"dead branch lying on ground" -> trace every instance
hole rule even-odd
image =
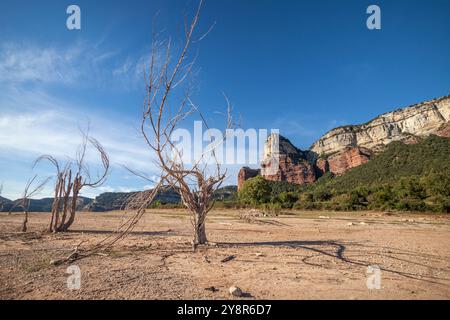
[[[140,205],[131,217],[130,217],[118,227],[114,233],[107,236],[97,243],[89,247],[84,248],[80,247],[83,242],[77,245],[72,253],[65,258],[53,261],[53,264],[58,265],[66,262],[70,263],[93,255],[97,255],[109,249],[119,241],[124,239],[135,227],[145,213],[146,208],[152,203],[158,193],[162,188],[160,183],[153,188],[144,201],[139,201]],[[133,206],[138,202],[134,201],[131,201],[130,208],[134,208]],[[137,197],[141,197],[138,193]]]

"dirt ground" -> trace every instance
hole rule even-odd
[[[52,266],[49,261],[67,256],[83,240],[82,247],[94,244],[113,232],[125,216],[123,212],[94,213],[80,213],[70,233],[54,235],[42,233],[49,222],[49,214],[35,213],[30,215],[29,234],[17,233],[22,218],[21,214],[0,213],[0,299],[232,299],[229,293],[230,286],[239,286],[245,293],[247,299],[450,299],[450,216],[380,213],[368,213],[298,212],[273,218],[261,218],[253,224],[239,220],[237,211],[223,210],[210,213],[207,220],[207,233],[211,245],[200,248],[194,253],[190,242],[192,237],[189,216],[182,210],[148,210],[131,235],[105,254],[92,256],[75,262],[81,272],[81,289],[69,290],[67,286],[67,265]],[[368,289],[368,266],[378,265],[381,270],[381,289]],[[229,262],[221,261],[230,256],[235,256]]]

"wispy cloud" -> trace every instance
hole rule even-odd
[[[133,88],[140,86],[143,82],[145,72],[147,72],[150,65],[150,48],[143,53],[144,54],[138,55],[130,55],[116,63],[112,71],[112,75],[114,78],[116,80],[123,83],[125,82]],[[163,65],[163,58],[162,52],[158,52],[155,56],[154,67],[158,72]]]
[[[103,50],[95,45],[82,42],[77,42],[67,47],[47,47],[35,45],[18,43],[8,43],[0,46],[0,82],[12,85],[31,83],[43,85],[50,84],[76,85],[81,86],[86,84],[100,86],[110,86],[115,84],[126,89],[136,84],[137,74],[141,75],[143,70],[141,65],[143,57],[137,57],[133,59],[129,57],[123,57],[118,50],[113,51]],[[122,86],[128,81],[127,86]]]
[[[0,150],[6,150],[22,154],[27,154],[31,157],[44,153],[52,154],[58,157],[63,157],[72,155],[80,141],[80,127],[85,128],[88,119],[91,127],[91,134],[97,138],[104,145],[111,157],[112,162],[118,165],[124,164],[143,169],[149,169],[151,161],[149,154],[130,121],[123,122],[100,118],[90,115],[89,118],[84,114],[76,112],[77,108],[68,107],[64,108],[65,102],[52,98],[46,101],[44,96],[24,93],[24,100],[32,99],[37,105],[43,105],[47,107],[36,109],[40,111],[16,107],[0,114]],[[8,103],[0,100],[0,107],[2,103]],[[0,108],[5,110],[8,108]]]
[[[70,49],[58,50],[54,48],[44,48],[14,43],[3,45],[0,49],[0,81],[12,83],[22,83],[30,81],[48,83],[67,83],[75,81],[79,78],[80,72],[73,66],[81,59],[81,50],[74,47]]]

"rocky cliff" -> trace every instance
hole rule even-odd
[[[258,169],[252,169],[248,167],[245,167],[241,168],[238,174],[238,189],[239,191],[242,187],[245,181],[249,179],[257,176],[260,175],[260,170]]]
[[[285,181],[297,184],[305,184],[315,182],[317,178],[316,170],[313,163],[309,159],[310,156],[309,151],[303,151],[297,148],[285,137],[275,134],[271,134],[268,138],[265,145],[264,156],[265,161],[263,161],[261,173],[267,180],[278,181]],[[278,160],[279,170],[265,170],[266,163],[270,165],[269,159],[275,156]],[[274,139],[277,143],[278,151],[272,150],[275,148]]]
[[[408,139],[412,136],[427,136],[438,131],[440,128],[450,120],[450,95],[444,97],[414,105],[409,107],[384,114],[372,120],[365,124],[339,127],[330,131],[312,145],[311,150],[319,155],[327,155],[339,152],[349,147],[363,147],[375,152],[382,150],[383,147],[393,141],[403,141]]]
[[[339,152],[330,156],[326,159],[322,158],[321,160],[325,162],[328,169],[321,171],[323,175],[325,172],[330,172],[336,175],[341,175],[350,169],[361,165],[369,161],[373,154],[371,150],[361,147],[347,147]]]
[[[415,143],[421,138],[432,134],[450,137],[450,95],[444,97],[425,102],[384,114],[364,124],[347,126],[336,128],[330,131],[313,144],[310,150],[303,151],[297,148],[287,139],[281,136],[271,135],[267,140],[264,152],[264,164],[271,156],[279,157],[279,169],[277,173],[265,174],[264,165],[262,170],[243,168],[239,174],[237,187],[241,188],[245,180],[260,174],[269,180],[284,181],[299,184],[306,184],[315,182],[320,176],[328,172],[338,176],[343,174],[349,170],[368,162],[374,154],[381,152],[388,144],[394,141],[401,141],[405,143]],[[279,153],[274,153],[272,140],[279,137]]]

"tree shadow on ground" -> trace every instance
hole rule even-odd
[[[264,225],[266,224],[270,225],[279,226],[289,226],[289,225],[283,222],[277,221],[278,220],[266,219],[255,219],[252,223]]]
[[[129,235],[142,236],[173,236],[174,232],[171,230],[168,230],[164,231],[129,231],[128,233]],[[73,233],[80,233],[94,235],[106,235],[115,234],[119,233],[115,230],[71,230],[67,231],[68,234]]]
[[[356,266],[366,267],[376,264],[372,261],[368,261],[363,258],[356,259],[355,256],[360,257],[374,256],[383,257],[422,267],[428,268],[428,270],[435,270],[450,273],[450,269],[435,267],[417,262],[417,260],[412,260],[396,257],[396,255],[405,256],[405,255],[414,259],[420,258],[426,260],[432,258],[436,261],[448,263],[447,257],[433,256],[431,258],[430,254],[395,248],[390,248],[389,254],[385,254],[374,250],[376,248],[381,249],[375,246],[367,245],[355,242],[345,242],[333,240],[324,240],[322,241],[277,241],[255,242],[227,243],[217,243],[218,246],[224,248],[255,247],[267,246],[270,247],[282,247],[296,249],[303,249],[314,253],[302,258],[302,262],[308,265],[325,268],[324,264],[313,263],[309,262],[310,259],[319,256],[327,256],[338,260],[349,265]],[[450,278],[438,277],[431,275],[423,275],[402,270],[403,268],[386,267],[379,265],[380,269],[385,272],[416,280],[437,284],[449,287],[449,285],[438,281],[450,281]],[[351,249],[352,254],[352,258],[347,257],[345,252]]]

